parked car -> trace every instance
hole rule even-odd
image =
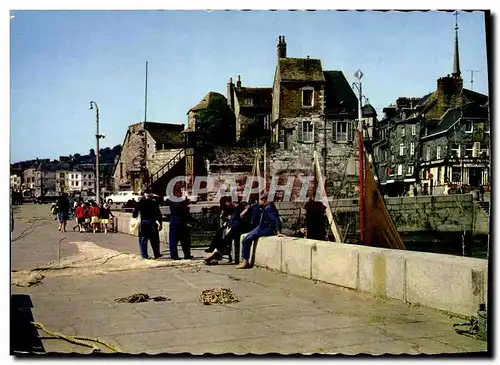
[[[51,192],[49,191],[44,195],[38,196],[35,198],[35,202],[39,204],[51,203],[55,203],[58,200],[59,194],[55,192]]]
[[[116,203],[123,204],[130,200],[133,200],[137,202],[141,197],[141,196],[132,191],[122,191],[115,194],[111,195],[106,198],[107,203],[110,204]]]

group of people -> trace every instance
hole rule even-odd
[[[244,202],[225,200],[221,200],[221,224],[214,237],[210,246],[206,251],[209,255],[204,259],[207,264],[216,264],[222,259],[223,255],[230,254],[233,241],[235,249],[239,249],[240,238],[243,233],[249,232],[245,237],[241,243],[241,250],[242,262],[236,267],[239,269],[245,269],[250,267],[250,254],[252,246],[260,237],[270,236],[275,234],[280,235],[282,226],[277,209],[272,202],[268,201],[268,196],[264,195],[260,197],[259,201],[252,204],[247,204]]]
[[[142,259],[149,259],[148,248],[148,240],[152,248],[153,254],[153,258],[157,259],[163,256],[160,252],[160,245],[159,232],[163,229],[162,216],[159,202],[155,199],[151,191],[147,189],[144,193],[143,197],[135,206],[132,216],[136,218],[140,216],[141,220],[139,230],[139,246]],[[190,221],[191,217],[189,207],[190,201],[180,190],[176,190],[174,194],[177,199],[167,199],[166,204],[170,209],[169,238],[169,244],[170,258],[173,260],[180,260],[177,245],[180,240],[183,253],[184,259],[191,259],[195,258],[191,254],[191,242]]]
[[[242,242],[242,261],[238,268],[250,268],[250,253],[252,244],[261,237],[276,234],[281,235],[281,223],[278,212],[273,203],[268,201],[267,195],[263,195],[258,202],[249,205],[243,202],[235,202],[225,199],[221,199],[221,224],[214,237],[210,246],[206,251],[209,255],[205,259],[207,264],[217,263],[226,254],[230,253],[232,242],[236,241],[234,246],[238,248],[241,234],[249,232]],[[187,196],[183,196],[182,191],[178,190],[174,192],[175,198],[167,198],[166,203],[170,210],[169,235],[168,242],[171,260],[180,260],[177,246],[180,241],[184,259],[192,259],[191,250],[191,216],[189,207],[190,201]],[[162,216],[159,203],[154,199],[150,190],[146,190],[143,198],[136,205],[133,212],[133,218],[140,217],[139,240],[140,255],[144,259],[149,259],[148,246],[148,240],[153,252],[153,258],[157,259],[163,256],[160,251],[160,245],[159,232],[163,229]]]
[[[107,234],[108,224],[111,222],[109,217],[114,217],[108,205],[99,206],[96,202],[84,202],[82,198],[76,201],[70,202],[66,193],[62,193],[58,198],[56,203],[51,208],[52,214],[54,214],[59,222],[58,231],[66,232],[67,223],[73,216],[77,225],[73,227],[73,232],[78,228],[80,233],[92,231],[95,233],[98,231],[103,231]]]

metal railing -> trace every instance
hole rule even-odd
[[[155,173],[151,175],[151,178],[150,183],[152,184],[160,178],[172,168],[185,157],[185,149],[181,149],[180,151],[156,172]]]

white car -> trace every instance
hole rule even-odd
[[[106,203],[111,204],[115,203],[122,204],[128,202],[129,200],[133,200],[137,202],[141,197],[141,196],[132,191],[122,191],[115,194],[111,195],[106,198]]]

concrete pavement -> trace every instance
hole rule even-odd
[[[169,267],[108,273],[103,275],[48,277],[39,285],[27,288],[12,286],[12,294],[29,294],[33,303],[32,311],[35,321],[43,323],[47,328],[70,335],[97,337],[118,346],[126,353],[219,353],[252,354],[278,353],[407,354],[466,353],[486,350],[488,343],[457,334],[452,325],[462,320],[425,307],[415,307],[396,300],[386,300],[325,284],[261,269],[237,270],[231,265],[207,266],[201,265],[188,267]],[[29,234],[12,242],[12,269],[17,270],[37,267],[57,258],[57,243],[62,236],[57,230],[57,222],[46,219],[49,207],[24,205],[18,208],[15,237],[35,223],[39,225]],[[62,244],[62,256],[78,255],[76,244],[70,243],[85,240],[118,252],[138,253],[137,238],[119,234],[83,234],[68,232]],[[229,288],[241,299],[237,304],[205,306],[198,299],[203,290],[221,287]],[[132,295],[136,293],[168,297],[171,301],[130,304],[114,302],[115,298]],[[88,353],[89,349],[57,340],[42,340],[46,351]],[[41,221],[33,222],[21,221],[29,217],[40,217]],[[195,250],[195,256],[201,257],[203,253]]]

